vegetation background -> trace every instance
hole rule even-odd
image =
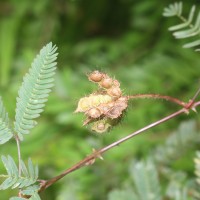
[[[10,117],[14,119],[17,92],[24,76],[30,66],[31,62],[42,46],[51,41],[58,46],[59,55],[56,82],[44,112],[40,118],[37,126],[22,144],[22,154],[24,160],[30,157],[40,166],[40,179],[47,179],[58,174],[78,161],[91,152],[93,148],[100,148],[132,132],[177,110],[178,107],[167,102],[156,100],[134,100],[129,106],[128,111],[121,124],[105,135],[97,135],[89,131],[86,127],[82,127],[83,116],[74,114],[79,98],[92,92],[97,87],[87,80],[86,73],[96,69],[101,70],[116,78],[120,81],[125,94],[154,93],[169,95],[188,101],[198,88],[200,72],[199,61],[199,53],[189,49],[183,49],[181,41],[175,40],[167,30],[169,26],[180,23],[179,19],[173,18],[167,19],[162,16],[163,9],[174,1],[145,0],[141,1],[133,0],[46,0],[41,1],[13,0],[0,0],[0,92]],[[133,160],[146,160],[158,146],[164,144],[167,138],[173,131],[178,129],[180,123],[191,124],[196,128],[189,128],[187,134],[190,135],[192,131],[199,131],[199,115],[192,113],[188,116],[181,116],[157,127],[129,141],[105,154],[104,161],[97,161],[95,165],[84,168],[69,175],[62,180],[45,191],[42,195],[42,199],[55,200],[94,200],[111,199],[110,194],[114,190],[126,187],[134,188],[129,169]],[[169,164],[171,171],[184,171],[189,179],[195,178],[193,157],[200,144],[196,138],[196,143],[186,148],[184,154]],[[0,146],[0,154],[17,156],[15,142]],[[184,13],[188,13],[190,8],[194,3],[200,11],[200,1],[183,1]],[[1,199],[7,199],[17,191],[1,191]],[[167,188],[168,180],[162,177],[160,183],[163,189]],[[3,172],[3,166],[0,164],[0,171]]]

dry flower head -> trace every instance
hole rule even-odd
[[[81,112],[85,114],[86,119],[85,119],[83,124],[84,126],[90,124],[91,124],[91,130],[96,132],[99,133],[103,133],[107,131],[119,122],[128,105],[128,99],[126,96],[122,96],[122,92],[121,90],[119,81],[110,77],[105,73],[96,70],[87,75],[89,80],[90,81],[97,84],[98,86],[98,90],[91,94],[87,96],[80,99],[77,106],[76,113]]]

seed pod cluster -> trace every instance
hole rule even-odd
[[[106,74],[98,71],[92,71],[88,76],[89,81],[93,82],[97,84],[98,84],[99,90],[96,92],[88,96],[84,97],[79,100],[77,108],[75,112],[81,112],[85,114],[86,118],[83,124],[83,125],[92,124],[91,129],[96,132],[98,133],[102,133],[107,131],[119,122],[120,118],[121,119],[124,112],[127,108],[128,104],[128,99],[126,96],[122,96],[122,92],[120,87],[120,83],[115,79],[113,79]]]
[[[88,76],[88,79],[93,82],[98,84],[101,89],[110,96],[114,98],[115,99],[119,98],[122,94],[122,92],[120,88],[120,84],[117,80],[113,79],[110,77],[105,73],[100,72],[96,70],[96,71],[91,72]]]

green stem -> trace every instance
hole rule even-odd
[[[186,21],[187,23],[187,19],[185,18],[181,15],[177,15],[178,18],[185,23]],[[195,26],[192,24],[187,25],[191,28],[193,28]]]
[[[17,135],[16,136],[15,138],[17,145],[18,159],[18,166],[19,174],[17,175],[21,176],[21,152],[20,145],[20,141]]]

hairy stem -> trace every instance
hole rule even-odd
[[[188,113],[188,110],[184,108],[183,108],[178,111],[171,114],[166,117],[163,118],[140,129],[119,140],[115,142],[114,142],[107,146],[101,149],[96,151],[85,158],[73,166],[66,170],[61,174],[49,180],[40,180],[40,184],[41,188],[40,187],[40,192],[44,190],[62,178],[68,174],[80,168],[94,163],[95,159],[99,157],[105,152],[114,147],[128,140],[145,131],[160,124],[169,120],[179,115],[184,113]]]
[[[15,138],[17,145],[18,159],[18,166],[19,174],[17,175],[21,176],[21,152],[20,145],[20,141],[17,135],[16,134]]]
[[[92,165],[96,159],[101,157],[101,155],[110,149],[128,140],[145,131],[158,125],[176,117],[184,113],[188,114],[190,109],[195,111],[195,107],[200,106],[200,101],[196,102],[195,101],[200,92],[200,87],[192,99],[187,103],[184,102],[178,99],[173,97],[156,94],[139,94],[130,96],[126,96],[130,99],[145,98],[147,98],[162,99],[170,101],[179,105],[183,107],[183,108],[161,119],[142,128],[117,141],[112,143],[109,145],[99,150],[97,150],[74,165],[59,175],[52,178],[48,180],[38,180],[40,183],[40,188],[39,192],[43,191],[50,186],[68,174],[81,168],[88,165]]]
[[[172,102],[181,106],[184,107],[186,106],[186,103],[176,98],[169,96],[157,94],[138,94],[134,95],[128,96],[127,95],[128,99],[134,99],[145,98],[160,99],[166,100]]]

